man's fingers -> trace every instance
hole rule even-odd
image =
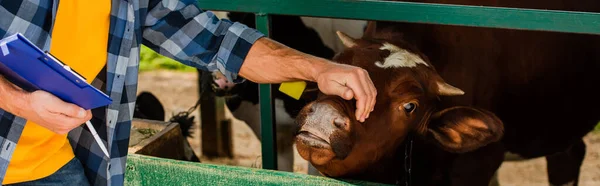
[[[82,119],[86,117],[88,115],[87,111],[82,108],[78,106],[73,104],[66,103],[60,106],[53,107],[51,111],[55,113],[59,113],[70,117]]]
[[[60,134],[64,134],[79,126],[92,118],[92,114],[90,110],[85,110],[77,105],[65,102],[51,94],[43,91],[36,91],[28,95],[29,101],[31,103],[35,103],[36,106],[32,108],[35,114],[31,115],[29,119],[54,132]]]
[[[61,114],[52,114],[51,120],[49,121],[52,125],[53,126],[51,130],[56,133],[59,134],[65,134],[72,130],[73,129],[86,122],[87,120],[80,118],[75,118]]]
[[[363,120],[367,118],[372,108],[373,103],[374,105],[372,91],[370,86],[368,74],[365,70],[362,70],[362,73],[359,73],[359,76],[360,82],[365,92],[366,96],[365,95],[366,103],[365,108],[363,112],[362,117]]]
[[[354,95],[353,91],[349,88],[344,87],[345,89],[346,90],[342,96],[342,98],[344,98],[346,100],[351,100],[354,96]]]
[[[358,121],[362,122],[364,121],[362,117],[366,108],[365,108],[367,101],[366,97],[366,93],[364,89],[361,84],[362,84],[360,78],[357,76],[351,76],[352,80],[348,81],[347,82],[347,86],[351,89],[353,90],[354,96],[354,97],[357,101],[356,105],[357,109],[355,114]]]
[[[84,122],[91,120],[93,116],[91,112],[91,110],[86,110],[86,113],[82,120],[85,121],[82,123],[86,123]]]
[[[368,74],[367,75],[368,81],[368,85],[372,93],[371,92],[372,98],[372,106],[371,104],[370,109],[368,115],[373,111],[375,106],[376,102],[377,91],[372,81],[372,80]]]
[[[337,95],[346,100],[356,99],[356,109],[355,116],[357,121],[364,122],[374,108],[376,100],[376,95],[377,93],[368,72],[364,69],[347,65],[336,64],[340,68],[328,68],[328,71],[321,73],[316,79],[322,92],[329,95]]]
[[[329,85],[334,87],[328,88],[329,91],[333,91],[325,94],[327,94],[336,95],[341,97],[346,100],[350,100],[352,99],[354,95],[351,89],[343,84],[342,82],[334,81],[332,81]]]
[[[65,102],[51,94],[43,91],[34,91],[31,95],[34,102],[49,112],[56,114],[62,114],[70,117],[79,118],[83,118],[87,115],[85,110],[77,105]]]

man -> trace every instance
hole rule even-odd
[[[316,81],[322,93],[338,95],[348,100],[355,99],[357,108],[356,118],[361,121],[368,117],[375,104],[376,90],[365,70],[354,67],[336,64],[323,59],[304,54],[266,38],[260,33],[241,24],[219,19],[211,12],[202,12],[193,0],[101,0],[95,1],[79,0],[8,0],[0,0],[0,37],[4,38],[15,33],[21,33],[39,47],[50,52],[84,76],[88,82],[106,92],[114,102],[106,107],[86,111],[75,105],[64,102],[50,94],[42,91],[27,93],[0,77],[0,176],[3,184],[30,185],[123,185],[128,142],[136,92],[139,60],[139,46],[143,44],[162,54],[194,67],[208,71],[220,71],[232,81],[240,82],[245,79],[259,83],[277,83],[297,80]],[[87,129],[79,126],[90,118],[110,153],[110,157],[105,157]]]

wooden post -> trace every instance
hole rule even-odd
[[[225,103],[224,99],[215,97],[210,90],[206,91],[202,91],[202,74],[207,72],[203,72],[199,70],[198,73],[198,86],[201,100],[200,109],[201,133],[202,155],[210,157],[233,157],[232,148],[231,121],[225,118]],[[210,77],[209,75],[204,78]]]

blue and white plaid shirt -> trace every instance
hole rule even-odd
[[[252,44],[264,35],[257,31],[239,23],[234,23],[228,20],[220,20],[211,12],[202,12],[193,0],[112,0],[109,36],[107,65],[93,84],[106,92],[114,102],[110,106],[94,110],[92,122],[109,150],[110,159],[105,157],[87,128],[79,127],[69,133],[69,139],[77,157],[84,165],[87,176],[92,185],[123,185],[130,130],[136,95],[138,73],[140,45],[143,44],[163,55],[170,57],[184,64],[208,71],[219,71],[235,82],[240,82],[244,79],[237,75],[244,60]],[[0,37],[3,38],[18,32],[22,34],[43,50],[49,51],[52,28],[59,0],[0,0]],[[12,155],[22,132],[26,120],[0,109],[0,184],[3,179]]]

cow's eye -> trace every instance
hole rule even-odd
[[[403,105],[403,108],[405,112],[410,113],[414,111],[416,109],[417,105],[414,103],[407,103]]]

